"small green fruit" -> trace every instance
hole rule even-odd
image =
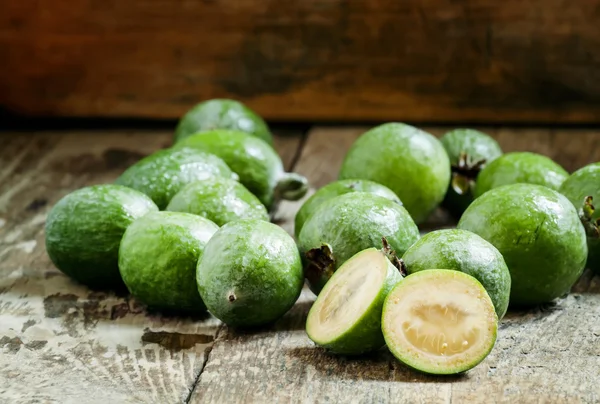
[[[248,327],[261,325],[273,322],[282,316],[293,306],[301,291],[304,281],[300,256],[294,240],[281,228],[271,223],[261,220],[252,219],[231,222],[225,225],[215,234],[206,247],[197,269],[197,278],[198,290],[208,309],[214,316],[233,327]]]
[[[500,252],[491,244],[479,236],[469,231],[457,229],[445,229],[428,233],[409,248],[402,258],[408,274],[434,268],[442,268],[460,271],[472,276],[482,284],[492,299],[498,318],[502,318],[505,314],[509,303],[511,284],[510,272]]]
[[[410,367],[423,372],[433,374],[457,374],[469,370],[484,360],[494,347],[497,334],[497,317],[491,300],[484,288],[476,279],[464,273],[452,270],[438,269],[431,269],[418,272],[410,275],[396,285],[388,295],[383,307],[382,326],[386,344],[396,358]]]
[[[270,220],[266,209],[258,199],[240,183],[232,179],[220,178],[213,178],[202,181],[192,183],[186,186],[173,197],[165,210],[170,211],[187,212],[205,217],[220,226],[235,220],[246,219],[253,219]]]
[[[458,228],[474,232],[495,246],[503,256],[510,272],[512,280],[510,302],[510,306],[527,306],[548,302],[567,293],[580,276],[584,268],[587,255],[586,233],[575,209],[568,199],[554,190],[543,186],[528,184],[513,184],[492,189],[475,200],[467,209],[458,223]]]
[[[470,129],[456,129],[446,133],[440,140],[449,156],[452,170],[452,179],[442,205],[458,218],[473,200],[473,189],[480,171],[488,164],[502,155],[502,151],[498,143],[488,135],[479,131]]]
[[[450,164],[448,156],[440,142],[433,136],[412,126],[399,123],[387,123],[371,129],[358,138],[348,152],[343,162],[339,177],[341,179],[367,179],[388,187],[399,197],[406,209],[417,224],[423,222],[444,198],[450,179]]]
[[[175,131],[175,143],[198,132],[202,131],[218,129],[224,129],[237,130],[248,133],[267,142],[269,145],[273,145],[273,141],[272,136],[267,125],[263,119],[253,111],[241,103],[237,101],[226,99],[213,99],[198,104],[187,112],[180,120]]]
[[[167,149],[158,151],[142,159],[130,167],[117,179],[115,183],[135,189],[149,196],[161,210],[165,209],[172,197],[187,184],[213,177],[219,177],[237,179],[237,175],[233,173],[226,163],[217,156],[204,152],[187,148]]]
[[[600,274],[600,209],[595,209],[592,203],[600,204],[600,162],[588,165],[574,172],[563,184],[560,190],[573,204],[579,213],[587,233],[588,249],[588,255],[587,266],[596,272]]]
[[[137,191],[123,186],[107,184],[86,187],[70,193],[57,202],[48,214],[45,225],[45,241],[47,253],[56,267],[64,273],[81,283],[94,288],[111,288],[123,286],[118,267],[118,255],[119,245],[127,227],[135,220],[158,209],[151,199]]]
[[[358,180],[339,180],[328,184],[318,190],[309,198],[305,201],[295,216],[295,234],[297,238],[299,233],[307,219],[316,211],[317,207],[324,202],[333,198],[347,193],[356,192],[367,192],[379,195],[397,203],[401,204],[399,198],[388,188],[372,181],[356,179]]]
[[[358,253],[343,264],[333,275],[317,298],[308,315],[306,329],[309,338],[319,345],[335,353],[352,355],[366,353],[380,348],[386,344],[381,329],[382,308],[385,298],[394,285],[402,280],[402,275],[381,250],[371,248]]]
[[[218,229],[217,225],[205,218],[187,213],[173,212],[157,212],[145,216],[134,222],[126,231],[119,250],[119,267],[122,278],[131,294],[144,304],[154,308],[180,311],[199,312],[207,310],[200,297],[194,280],[197,263],[202,256],[203,251],[210,238]]]
[[[379,248],[383,237],[387,239],[392,249],[400,256],[415,242],[419,239],[419,230],[406,210],[400,205],[379,195],[363,192],[356,192],[339,196],[322,203],[304,224],[298,239],[298,244],[304,260],[305,274],[314,293],[318,294],[337,268],[358,252],[372,247]]]
[[[482,170],[477,179],[474,194],[476,198],[480,196],[487,191],[500,186],[519,183],[525,183],[545,186],[554,190],[558,190],[569,174],[559,165],[546,156],[528,152],[515,152],[505,154],[489,164]]]

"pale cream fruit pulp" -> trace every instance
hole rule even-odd
[[[386,276],[388,268],[385,256],[379,251],[363,253],[349,261],[337,270],[321,292],[307,320],[311,331],[311,335],[321,343],[325,344],[349,330],[365,313],[370,306],[364,303],[373,301],[380,291]]]
[[[387,306],[384,320],[386,331],[390,332],[397,351],[402,350],[406,360],[412,358],[427,367],[434,367],[446,365],[458,365],[465,362],[470,362],[475,358],[486,354],[495,340],[495,313],[489,297],[482,288],[474,288],[460,279],[445,279],[441,277],[416,285],[408,285],[415,279],[408,276],[400,289],[396,290],[389,296],[391,305]]]

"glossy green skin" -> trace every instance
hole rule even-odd
[[[357,253],[371,247],[382,248],[382,237],[386,238],[392,248],[399,257],[413,244],[420,238],[419,230],[404,207],[382,196],[364,192],[356,192],[339,196],[322,203],[305,223],[298,237],[298,245],[303,258],[311,290],[317,295],[331,276],[330,272],[313,273],[306,258],[306,253],[312,249],[319,248],[324,244],[329,245],[333,254],[334,262],[332,270],[335,270]]]
[[[165,209],[173,196],[187,184],[213,177],[219,177],[236,179],[237,177],[222,159],[216,156],[205,152],[188,148],[166,149],[158,151],[142,159],[130,167],[117,179],[115,183],[135,189],[149,196],[161,210]]]
[[[422,287],[424,291],[432,281],[433,277],[445,276],[463,278],[477,288],[484,289],[482,285],[473,277],[465,273],[457,271],[444,269],[427,269],[429,270],[420,271],[405,278],[405,282],[398,283],[389,293],[384,304],[382,318],[382,329],[386,344],[394,356],[400,361],[406,365],[418,371],[429,374],[448,375],[459,374],[467,371],[473,368],[483,361],[489,354],[492,350],[497,339],[498,322],[496,318],[495,320],[492,337],[487,350],[476,356],[472,357],[470,361],[456,363],[454,366],[443,368],[434,369],[423,366],[419,359],[406,353],[402,346],[397,346],[394,342],[391,331],[395,326],[396,318],[385,316],[388,309],[388,305],[391,306],[396,295],[402,292],[404,288],[409,288]]]
[[[152,308],[191,312],[201,312],[207,310],[200,297],[195,282],[195,273],[198,262],[208,241],[218,229],[217,225],[205,218],[192,214],[177,212],[155,212],[135,221],[126,231],[119,250],[119,266],[122,278],[130,292],[135,298]]]
[[[385,299],[392,288],[403,279],[398,269],[386,258],[387,264],[387,274],[378,293],[372,301],[363,303],[369,307],[362,316],[345,332],[333,340],[329,341],[319,341],[312,333],[308,323],[306,330],[310,339],[317,344],[337,354],[352,355],[357,355],[378,350],[386,344],[382,333],[381,326],[382,310]],[[331,277],[331,282],[335,282],[336,274],[343,270],[344,265]],[[319,315],[316,311],[313,314],[314,303],[308,315],[308,319],[313,315]],[[372,252],[376,248],[371,248],[356,254],[355,257],[367,251]]]
[[[450,162],[442,144],[433,136],[412,126],[399,123],[387,123],[370,130],[357,139],[346,155],[338,179],[367,179],[388,187],[398,196],[409,213],[417,224],[424,221],[443,199],[450,181]]]
[[[406,271],[410,274],[429,269],[442,268],[460,271],[476,278],[484,287],[488,293],[494,305],[498,318],[502,318],[508,309],[511,285],[511,279],[509,270],[500,252],[491,244],[476,234],[465,230],[455,229],[445,229],[431,232],[425,235],[406,251],[402,258],[406,266]]]
[[[554,190],[558,190],[564,181],[568,178],[569,174],[563,168],[548,157],[538,154],[527,152],[515,152],[505,154],[492,162],[484,169],[480,173],[477,180],[474,192],[476,198],[480,196],[487,191],[500,186],[519,183],[525,183],[545,186]]]
[[[262,220],[251,219],[232,222],[225,225],[215,234],[206,247],[204,255],[197,268],[197,278],[198,289],[208,309],[214,316],[233,327],[250,327],[271,323],[281,317],[293,306],[301,292],[304,280],[300,256],[294,240],[281,228],[273,224]]]
[[[472,163],[482,160],[486,161],[482,168],[502,155],[502,151],[499,145],[493,138],[482,132],[471,129],[456,129],[446,133],[440,140],[448,155],[452,165],[456,165],[462,152],[466,154]],[[450,184],[442,205],[456,217],[460,216],[472,201],[474,199],[472,190],[462,195],[457,194]]]
[[[274,189],[284,172],[282,162],[279,156],[267,143],[244,132],[221,130],[215,130],[195,134],[178,143],[178,147],[189,147],[215,154],[224,160],[234,172],[238,174],[241,182],[245,187],[258,197],[267,208],[271,207],[274,201]]]
[[[222,178],[212,178],[205,180],[188,184],[173,197],[165,210],[170,211],[187,212],[205,217],[220,226],[235,220],[244,219],[254,219],[269,220],[269,216],[263,204],[241,184],[235,180]]]
[[[559,191],[566,196],[573,204],[579,213],[583,205],[584,198],[588,196],[592,196],[596,209],[593,216],[593,220],[598,220],[600,217],[600,162],[583,167],[575,172],[563,183]],[[600,239],[588,237],[588,255],[587,266],[600,275]]]
[[[233,100],[223,99],[214,99],[198,104],[187,112],[180,120],[175,131],[175,143],[198,132],[217,129],[227,129],[245,132],[265,141],[270,145],[273,145],[273,140],[269,128],[263,119],[250,109],[241,103]]]
[[[492,189],[474,201],[465,212],[458,224],[458,228],[471,231],[479,235],[495,246],[503,256],[510,271],[512,280],[510,306],[527,306],[548,302],[567,293],[580,276],[584,268],[587,255],[586,233],[575,209],[567,198],[555,191],[543,186],[528,184],[513,184]]]
[[[337,196],[353,192],[367,192],[379,195],[400,204],[402,203],[395,193],[383,185],[367,180],[352,180],[339,180],[328,184],[316,191],[311,197],[306,200],[295,216],[295,234],[297,238],[299,233],[307,219],[315,212],[320,204]]]
[[[151,199],[137,191],[123,186],[107,184],[87,187],[74,191],[58,201],[48,214],[45,225],[45,239],[46,249],[51,260],[58,269],[79,282],[94,288],[123,287],[118,267],[118,255],[119,245],[127,227],[135,220],[158,209]]]

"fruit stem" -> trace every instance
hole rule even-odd
[[[486,159],[482,159],[474,162],[465,152],[461,152],[457,164],[451,164],[452,178],[451,184],[454,191],[459,195],[464,195],[473,187],[474,182],[486,161]]]
[[[387,237],[382,237],[382,241],[383,247],[382,251],[386,256],[399,271],[403,277],[407,276],[406,266],[403,260],[397,256],[397,255],[390,245],[386,238]]]
[[[276,200],[281,200],[279,199],[294,201],[302,198],[308,192],[308,182],[305,177],[297,173],[289,172],[284,172],[281,176],[274,189],[274,195]]]
[[[593,203],[593,196],[586,196],[583,203],[582,207],[579,212],[582,223],[586,231],[587,236],[591,238],[600,238],[600,217],[598,220],[594,221],[593,217],[595,210]]]

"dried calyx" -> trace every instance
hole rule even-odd
[[[593,203],[593,196],[587,196],[584,200],[583,205],[580,211],[580,217],[586,231],[587,236],[593,238],[600,238],[600,218],[594,220],[593,217],[595,210]]]
[[[391,247],[389,243],[385,237],[382,237],[383,248],[382,251],[390,261],[398,270],[403,277],[407,276],[406,266],[403,260],[397,256],[395,252]]]
[[[318,282],[318,281],[322,275],[327,274],[330,276],[334,273],[335,261],[331,247],[329,244],[323,244],[318,248],[312,249],[306,252],[306,257],[309,263],[306,269],[306,278],[311,282]]]
[[[462,195],[466,194],[471,190],[478,175],[486,161],[486,159],[482,159],[474,162],[465,152],[461,152],[457,163],[451,165],[452,173],[452,179],[451,184],[453,189],[457,194]]]

